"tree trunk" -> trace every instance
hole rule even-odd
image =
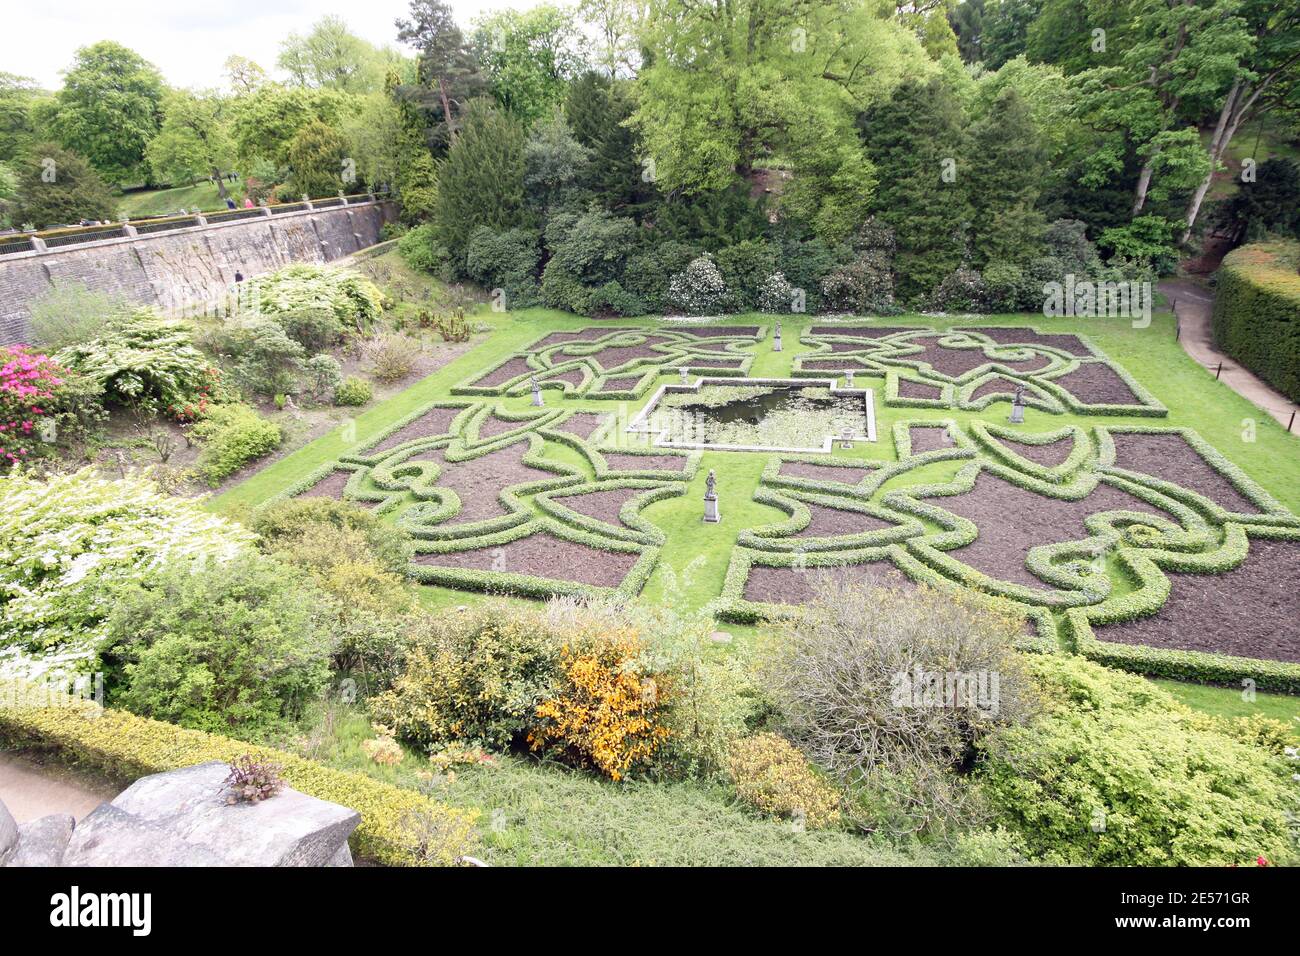
[[[448,130],[448,137],[449,143],[454,143],[456,138],[455,129],[453,125],[449,98],[446,91],[446,86],[443,77],[439,76],[437,80],[440,99],[444,110],[444,121]]]
[[[1145,203],[1153,172],[1154,161],[1159,152],[1154,150],[1144,163],[1137,182],[1131,216],[1136,217],[1141,211]]]
[[[214,165],[211,168],[211,174],[216,183],[219,194],[219,198],[224,202],[230,197],[224,183],[224,175],[218,166]]]
[[[1190,240],[1192,230],[1205,196],[1212,184],[1215,171],[1231,137],[1229,130],[1231,117],[1241,93],[1241,80],[1238,76],[1231,88],[1219,115],[1209,148],[1210,168],[1203,180],[1198,186],[1191,199],[1185,217],[1185,229],[1180,241],[1185,246]]]

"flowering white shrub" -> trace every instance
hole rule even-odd
[[[89,468],[74,473],[40,478],[20,471],[0,482],[0,648],[19,644],[36,651],[91,646],[99,636],[112,600],[112,586],[139,578],[153,568],[190,559],[226,560],[254,541],[254,535],[239,525],[204,510],[199,500],[164,495],[151,480],[136,476],[106,481]]]
[[[780,271],[768,276],[760,288],[758,299],[758,308],[760,312],[770,314],[789,314],[794,311],[793,307],[795,296],[795,289]]]
[[[325,307],[333,312],[342,329],[363,331],[382,313],[384,296],[379,288],[367,278],[344,270],[305,263],[296,263],[250,280],[248,287],[251,303],[258,312],[269,315],[292,312],[311,307]]]
[[[685,270],[672,276],[669,287],[670,304],[688,314],[701,315],[717,311],[725,311],[724,306],[727,295],[726,284],[712,256],[706,253],[691,261]]]

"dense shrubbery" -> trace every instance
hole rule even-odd
[[[21,346],[0,348],[0,470],[39,458],[51,452],[56,445],[81,436],[97,421],[101,414],[95,387],[83,377],[60,366],[48,356]]]
[[[136,477],[108,481],[86,470],[40,479],[19,472],[0,483],[0,646],[24,645],[37,649],[87,647],[104,634],[103,620],[115,605],[115,595],[152,568],[199,559],[226,560],[248,547],[253,536],[241,527],[204,510],[198,501],[161,494],[152,482]]]
[[[334,394],[334,401],[337,406],[361,406],[366,404],[373,398],[373,389],[368,381],[357,376],[349,376],[336,387]]]
[[[248,282],[247,293],[256,311],[268,315],[298,312],[303,309],[328,309],[335,317],[340,335],[366,331],[382,312],[384,304],[382,293],[370,280],[354,272],[306,263],[297,263],[254,278]]]
[[[712,255],[706,253],[692,260],[682,272],[671,277],[667,299],[671,306],[687,314],[696,315],[712,314],[724,310],[728,304],[728,289],[721,273]]]
[[[206,357],[194,344],[190,328],[181,320],[167,319],[148,309],[138,309],[115,317],[104,327],[99,338],[66,347],[53,357],[58,363],[82,374],[99,388],[105,402],[152,413],[165,411],[178,417],[192,417],[210,398],[218,386],[218,374]]]
[[[191,427],[190,434],[202,447],[198,467],[205,480],[214,487],[249,462],[271,451],[281,443],[282,435],[280,426],[260,416],[256,410],[242,403],[228,403],[210,407]]]
[[[329,680],[329,602],[304,574],[281,562],[249,552],[226,561],[211,561],[196,569],[183,562],[115,589],[97,658],[104,673],[108,699],[137,713],[197,729],[255,734],[266,732],[301,714],[306,703],[316,697]]]
[[[1218,284],[1213,316],[1214,335],[1217,345],[1293,400],[1300,401],[1300,243],[1279,241],[1245,246],[1226,255],[1218,274]]]
[[[850,794],[849,817],[864,827],[908,832],[939,829],[965,818],[971,794],[961,775],[974,760],[976,743],[996,728],[1023,720],[1030,706],[1022,663],[1012,648],[1020,623],[953,592],[827,576],[817,580],[815,598],[789,627],[763,666],[763,682],[791,739]],[[956,695],[953,707],[937,704]]]
[[[733,744],[729,758],[728,767],[738,798],[765,813],[781,817],[790,817],[812,830],[836,824],[840,819],[840,796],[814,772],[801,752],[778,734],[766,733],[740,739]]]
[[[1145,679],[1115,672],[1076,658],[1041,657],[1029,661],[1044,712],[1025,725],[1004,729],[981,743],[980,776],[992,808],[1002,822],[1016,830],[1027,849],[1048,861],[1075,865],[1206,866],[1248,864],[1261,855],[1273,862],[1289,862],[1295,854],[1287,822],[1296,802],[1284,760],[1253,742],[1261,735],[1228,728],[1233,737],[1203,717],[1193,714]]]

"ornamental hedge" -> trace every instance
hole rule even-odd
[[[129,779],[169,771],[212,760],[228,762],[246,754],[281,765],[283,779],[301,792],[357,810],[363,819],[350,841],[355,854],[389,866],[452,865],[472,848],[478,811],[449,808],[417,793],[358,774],[332,769],[289,753],[81,702],[49,706],[28,706],[19,689],[9,685],[0,688],[0,739],[6,746],[48,749],[69,760],[93,767],[112,776]],[[443,840],[424,851],[429,831],[437,829]]]
[[[1217,274],[1217,291],[1212,318],[1215,343],[1224,352],[1244,365],[1293,401],[1300,402],[1300,241],[1275,241],[1242,246],[1226,256]]]

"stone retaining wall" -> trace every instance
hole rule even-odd
[[[306,209],[175,229],[0,256],[0,345],[26,341],[31,303],[51,290],[55,283],[74,282],[95,290],[174,312],[198,308],[222,298],[234,282],[236,271],[249,278],[293,262],[327,262],[339,259],[379,242],[381,227],[396,218],[396,204],[381,199],[319,209]]]

